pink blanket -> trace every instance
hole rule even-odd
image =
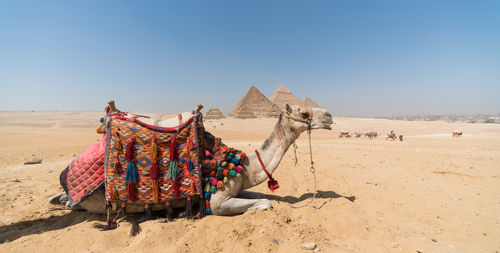
[[[72,206],[76,205],[86,198],[104,183],[104,159],[106,140],[105,136],[103,134],[103,138],[76,157],[60,175],[60,182],[67,194],[71,205]]]

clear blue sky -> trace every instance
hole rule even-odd
[[[256,1],[20,1],[0,2],[0,110],[101,110],[109,99],[116,99],[118,107],[128,111],[159,112],[178,112],[188,110],[198,103],[228,111],[253,84],[268,97],[281,82],[301,99],[308,96],[336,115],[374,116],[381,115],[466,113],[500,113],[500,1]]]

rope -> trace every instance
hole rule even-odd
[[[296,152],[298,148],[297,144],[294,142],[293,145],[294,150],[295,162],[295,166],[296,166],[298,161],[297,157],[297,153]]]
[[[312,173],[314,180],[314,190],[312,198],[306,203],[302,205],[296,206],[292,205],[288,203],[289,206],[296,209],[308,206],[315,200],[315,198],[317,191],[317,187],[315,171],[313,159],[312,154],[311,134],[311,127],[309,122],[308,125],[308,131],[307,129],[309,142],[310,156],[310,165],[311,163],[310,172]]]

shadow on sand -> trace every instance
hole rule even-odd
[[[278,201],[285,202],[291,205],[307,200],[313,197],[313,193],[305,193],[299,197],[289,196],[281,196],[266,194],[255,192],[246,191],[242,191],[237,197],[254,199],[257,198],[265,198],[270,200],[274,200]],[[352,202],[354,202],[356,198],[355,196],[346,196],[340,195],[333,191],[324,191],[318,190],[315,199],[326,199],[329,201],[332,199],[340,198],[344,198]],[[319,209],[328,201],[324,201],[319,207],[313,205],[312,207]]]
[[[82,222],[89,221],[103,221],[105,217],[102,215],[94,215],[84,211],[72,211],[65,214],[58,216],[52,216],[47,218],[43,218],[32,220],[22,221],[8,225],[0,226],[0,244],[8,242],[13,241],[21,237],[30,235],[35,234],[40,234],[49,231],[57,230],[61,229],[78,224]]]

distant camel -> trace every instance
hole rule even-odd
[[[387,139],[392,139],[393,141],[397,139],[397,138],[396,134],[387,134],[386,140]]]
[[[375,138],[379,135],[378,134],[377,132],[370,131],[372,132],[365,133],[365,136],[370,138],[371,139]]]
[[[348,132],[340,132],[339,138],[346,137],[346,138],[350,138],[352,136],[348,134],[350,133]]]
[[[452,137],[457,137],[457,138],[462,136],[462,132],[454,132],[456,131],[452,132]]]
[[[358,138],[362,136],[362,133],[360,132],[355,132],[355,137]]]

